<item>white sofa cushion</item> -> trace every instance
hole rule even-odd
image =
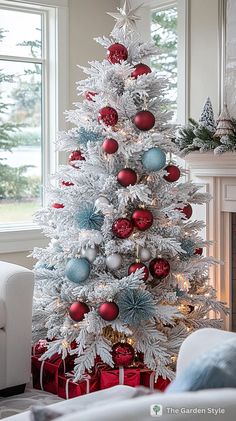
[[[1,298],[0,301],[0,328],[1,328],[5,327],[6,321],[6,315],[5,304],[3,300]]]

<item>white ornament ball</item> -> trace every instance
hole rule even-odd
[[[146,262],[144,261],[148,261],[150,260],[152,256],[151,255],[151,251],[150,253],[149,249],[145,248],[141,248],[139,252],[139,257],[141,261]]]
[[[95,260],[97,256],[97,252],[96,248],[83,248],[81,252],[81,255],[84,257],[91,263]]]
[[[116,270],[120,268],[122,264],[122,258],[120,254],[112,254],[106,258],[106,264],[108,268],[112,270]]]
[[[101,196],[97,198],[95,202],[95,206],[98,207],[98,206],[103,204],[105,205],[109,205],[110,203],[108,199],[104,196]]]

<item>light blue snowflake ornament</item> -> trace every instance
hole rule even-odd
[[[87,280],[88,276],[89,277],[91,266],[89,262],[86,258],[73,258],[68,261],[66,265],[65,272],[66,277],[72,282],[80,284]]]
[[[88,203],[84,203],[81,207],[75,214],[75,219],[80,229],[93,230],[101,230],[101,228],[104,222],[104,217],[101,212],[97,210],[94,204]]]
[[[181,243],[181,248],[187,253],[185,254],[182,253],[182,258],[188,258],[193,256],[195,252],[196,247],[194,243],[191,239],[183,239]]]
[[[124,290],[119,294],[117,302],[119,309],[119,316],[122,322],[126,323],[130,325],[137,325],[154,317],[156,312],[155,308],[155,304],[151,293],[147,291],[140,289],[128,289]]]
[[[177,297],[181,297],[185,295],[185,291],[181,290],[178,286],[178,284],[175,289],[175,292]]]
[[[142,159],[142,163],[145,169],[149,171],[158,171],[165,167],[166,163],[166,156],[163,150],[158,147],[154,147],[144,152]]]
[[[92,142],[99,142],[103,141],[104,138],[100,133],[85,129],[84,127],[80,127],[78,131],[78,136],[79,144],[82,145],[86,145],[89,141]]]

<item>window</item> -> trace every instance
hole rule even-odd
[[[156,44],[161,51],[157,58],[154,56],[151,60],[152,67],[158,71],[159,75],[165,76],[169,82],[168,96],[171,103],[170,108],[173,113],[173,120],[176,121],[177,113],[177,44],[178,40],[177,31],[177,3],[168,3],[158,8],[151,11],[151,35]]]
[[[66,63],[66,57],[61,57],[65,51],[66,35],[66,0],[36,1],[12,1],[0,0],[0,231],[26,229],[32,228],[32,216],[37,209],[44,205],[46,200],[43,187],[47,182],[49,174],[55,171],[57,163],[57,155],[54,148],[56,132],[63,128],[58,117],[63,118],[62,112],[68,105],[64,94],[66,82],[66,70],[59,70],[58,59]]]

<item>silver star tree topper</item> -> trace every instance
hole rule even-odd
[[[114,18],[115,18],[116,22],[114,29],[114,30],[119,29],[124,29],[124,31],[135,29],[136,25],[136,21],[142,20],[141,19],[141,17],[136,14],[138,10],[142,7],[143,4],[141,4],[137,7],[135,8],[131,8],[131,5],[129,0],[125,0],[124,4],[122,8],[117,8],[118,12],[114,13],[110,12],[107,13]]]

